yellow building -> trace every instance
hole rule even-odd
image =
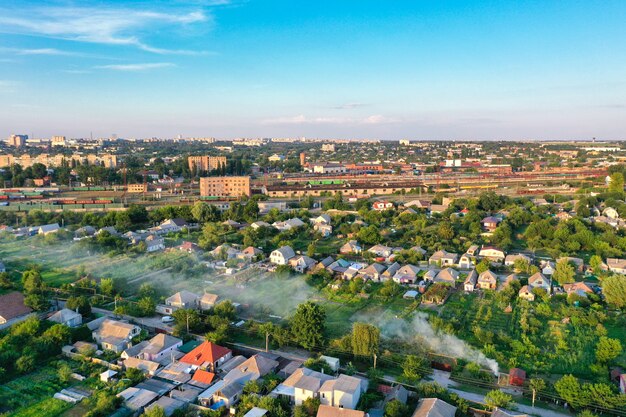
[[[226,156],[188,156],[188,163],[190,171],[194,172],[203,171],[211,171],[219,168],[226,165]]]
[[[232,177],[206,177],[200,178],[200,195],[203,196],[230,197],[250,196],[250,177],[246,176],[234,176]]]

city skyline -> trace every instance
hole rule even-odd
[[[21,133],[43,137],[59,134],[70,137],[107,136],[116,132],[122,137],[214,136],[219,138],[288,136],[397,139],[591,139],[623,140],[626,126],[626,98],[625,64],[620,39],[626,38],[626,4],[617,1],[552,3],[534,1],[497,3],[420,1],[413,4],[382,4],[373,1],[319,2],[292,7],[280,1],[170,1],[110,2],[26,1],[17,6],[0,6],[0,98],[3,110],[0,117],[0,136]]]

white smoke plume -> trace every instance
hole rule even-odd
[[[369,322],[377,325],[381,331],[382,336],[392,339],[400,339],[407,342],[418,340],[423,341],[433,353],[459,358],[476,363],[491,370],[496,375],[499,369],[497,361],[487,357],[477,349],[470,346],[464,341],[453,335],[435,330],[428,321],[428,315],[418,311],[410,320],[394,317],[385,316],[369,317]]]

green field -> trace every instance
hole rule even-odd
[[[16,412],[8,415],[8,417],[39,417],[43,416],[50,417],[55,417],[60,415],[72,407],[72,404],[53,398],[48,398],[28,407],[23,408]]]

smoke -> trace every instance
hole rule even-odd
[[[374,317],[366,317],[367,322],[376,324],[384,337],[391,339],[399,339],[406,342],[410,342],[421,341],[434,353],[460,358],[480,365],[491,370],[496,375],[499,369],[498,364],[495,360],[487,357],[480,351],[470,346],[465,342],[454,335],[435,330],[428,321],[428,315],[418,311],[409,321],[398,317],[392,317],[388,314],[378,315]]]

